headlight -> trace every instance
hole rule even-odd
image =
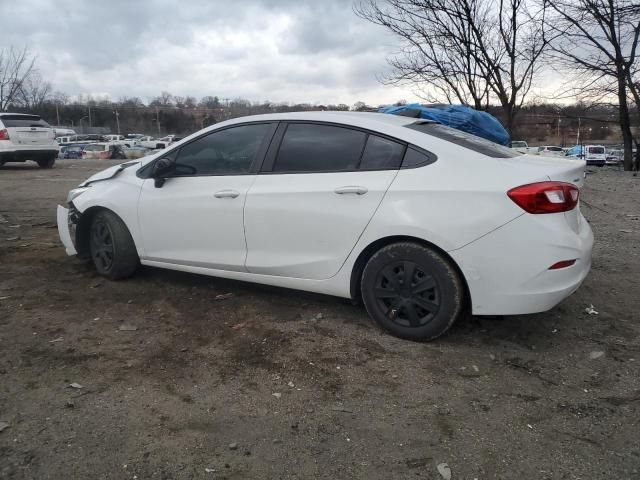
[[[88,190],[91,187],[79,187],[69,191],[67,198],[67,203],[71,202],[76,198]]]

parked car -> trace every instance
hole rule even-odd
[[[514,141],[510,142],[510,148],[524,154],[528,154],[529,148],[528,143],[525,141]]]
[[[52,127],[39,116],[35,115],[12,113],[0,113],[0,166],[8,162],[24,162],[28,160],[36,161],[40,168],[52,168],[58,155],[59,147],[55,139],[55,133]]]
[[[565,156],[565,153],[562,147],[554,146],[539,146],[536,153],[537,155],[548,156]]]
[[[130,148],[135,146],[139,146],[141,139],[145,137],[143,134],[127,134],[125,138],[124,145],[125,146]]]
[[[84,149],[86,145],[78,144],[70,145],[61,147],[62,158],[67,159],[80,159],[84,158],[85,153]]]
[[[150,149],[163,149],[170,145],[170,140],[157,140],[150,136],[144,136],[138,140],[137,145]]]
[[[99,274],[113,280],[130,277],[140,264],[285,287],[362,300],[370,316],[383,328],[402,338],[428,340],[443,334],[467,307],[476,315],[507,315],[540,312],[553,307],[576,290],[590,270],[593,235],[578,206],[579,190],[584,184],[584,162],[523,155],[483,139],[430,121],[386,114],[345,112],[301,112],[237,118],[211,126],[152,156],[114,166],[96,174],[68,193],[68,205],[58,207],[58,229],[67,254],[91,258]]]
[[[141,146],[133,146],[129,147],[125,145],[123,148],[125,154],[128,159],[132,159],[141,158],[151,153],[151,150]]]
[[[605,161],[606,165],[618,165],[622,163],[624,158],[624,150],[619,148],[607,148],[606,153],[606,157]]]
[[[121,145],[117,144],[101,142],[103,143],[93,143],[89,144],[84,147],[84,158],[91,159],[127,159],[126,155]]]
[[[110,134],[108,135],[103,135],[101,140],[108,143],[124,145],[126,143],[126,137],[123,135],[114,134]]]

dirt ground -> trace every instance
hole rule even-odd
[[[403,341],[380,332],[369,320],[363,308],[336,298],[147,268],[128,281],[112,283],[99,278],[89,266],[64,254],[55,229],[55,204],[63,202],[68,190],[110,162],[65,160],[48,172],[30,164],[0,167],[0,479],[307,479],[440,479],[436,465],[447,462],[455,479],[639,479],[640,467],[640,178],[614,169],[596,169],[588,176],[582,208],[596,235],[593,270],[579,291],[549,313],[500,319],[464,318],[443,338],[428,345]],[[584,310],[591,305],[600,313],[590,315]],[[215,296],[232,293],[232,297],[217,301]]]

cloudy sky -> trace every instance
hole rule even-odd
[[[411,90],[381,85],[377,79],[387,68],[385,59],[397,48],[396,41],[382,29],[354,16],[351,0],[1,0],[0,30],[1,46],[28,46],[37,56],[37,65],[43,77],[51,82],[54,88],[73,96],[81,94],[108,95],[115,100],[123,96],[138,96],[146,101],[165,90],[177,95],[216,95],[222,98],[320,103],[353,103],[360,100],[374,105],[393,102],[399,99],[416,100]]]

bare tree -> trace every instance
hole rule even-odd
[[[619,112],[619,120],[624,146],[624,169],[629,170],[633,169],[632,150],[632,138],[629,108],[629,95],[640,100],[640,96],[633,79],[636,68],[640,35],[640,4],[635,0],[543,0],[551,8],[558,20],[554,25],[554,29],[561,35],[556,38],[552,45],[553,52],[560,65],[574,73],[579,89],[587,95],[597,90],[605,95],[609,92],[613,93],[617,101]]]
[[[30,75],[26,77],[22,83],[18,97],[19,103],[28,108],[40,108],[45,102],[51,98],[52,87],[50,82],[44,81],[41,75],[36,71],[32,71]]]
[[[497,101],[502,108],[506,129],[513,132],[515,117],[529,93],[540,67],[540,59],[548,44],[546,13],[546,6],[537,7],[529,0],[363,0],[356,8],[356,13],[363,18],[385,27],[403,40],[400,54],[389,60],[394,72],[385,80],[391,83],[412,84],[426,87],[436,93],[427,99],[434,101],[458,102],[479,109],[486,109],[491,101]]]
[[[20,95],[22,86],[26,78],[30,76],[34,68],[35,61],[35,57],[31,55],[29,51],[26,47],[21,50],[16,49],[12,46],[0,50],[0,111],[5,111],[7,107],[16,101]]]

